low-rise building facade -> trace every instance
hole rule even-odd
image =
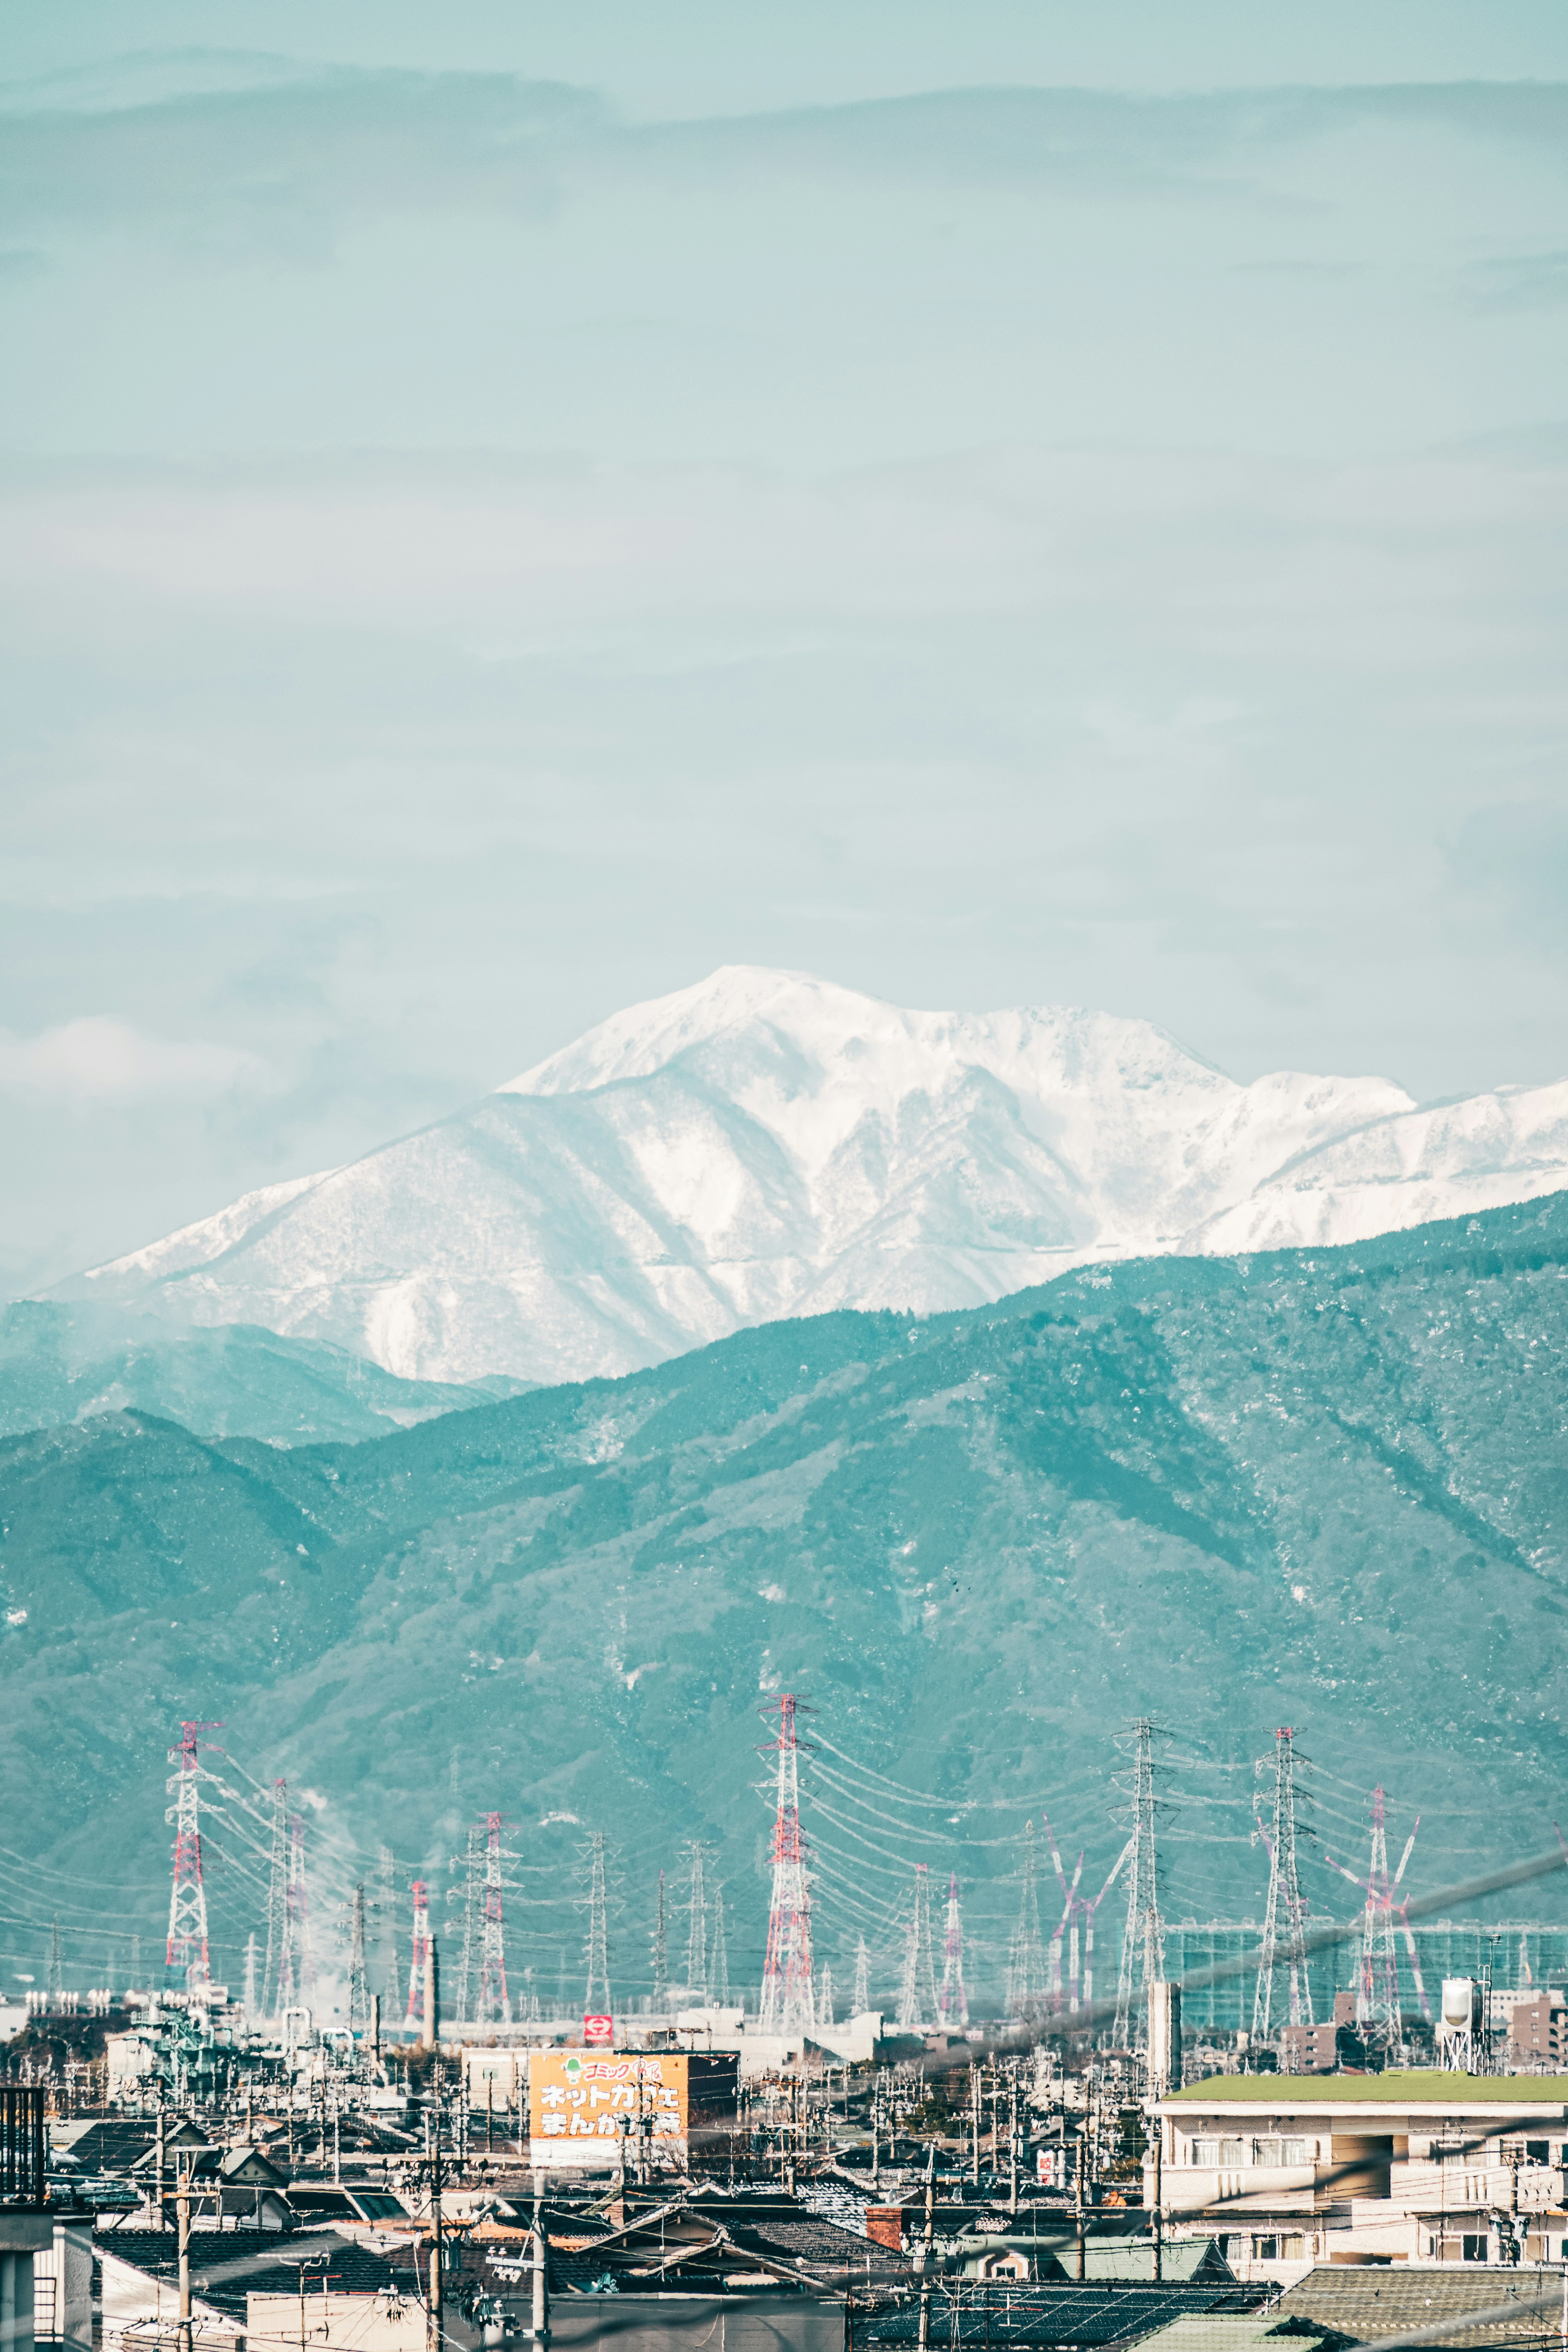
[[[1173,2233],[1214,2235],[1237,2276],[1293,2282],[1319,2263],[1558,2263],[1568,2256],[1568,2076],[1433,2074],[1214,2076],[1159,2102],[1161,2207]]]

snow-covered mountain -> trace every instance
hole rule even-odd
[[[274,1186],[62,1287],[210,1324],[244,1323],[333,1342],[407,1378],[460,1382],[498,1373],[544,1382],[624,1372],[762,1320],[847,1306],[936,1311],[993,1299],[1088,1261],[1342,1243],[1568,1188],[1568,1082],[1422,1108],[1388,1080],[1275,1074],[1241,1087],[1150,1024],[1065,1007],[976,1013],[909,1012],[803,974],[730,966],[694,987],[621,1013],[468,1109],[343,1167]]]

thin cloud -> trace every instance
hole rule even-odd
[[[351,221],[453,209],[546,219],[573,194],[616,178],[680,184],[784,174],[804,180],[1065,189],[1087,195],[1212,198],[1274,208],[1300,200],[1266,183],[1269,163],[1288,152],[1371,125],[1444,129],[1456,134],[1568,154],[1568,84],[1472,84],[1227,92],[1145,99],[1080,89],[955,89],[847,104],[657,123],[628,122],[596,90],[494,73],[291,68],[285,60],[240,58],[225,87],[221,55],[203,52],[160,83],[144,59],[124,86],[156,92],[130,103],[107,72],[102,106],[76,88],[58,96],[34,86],[0,94],[5,133],[0,175],[0,236],[114,232],[230,252],[237,246],[320,259]]]
[[[86,1101],[128,1101],[157,1095],[265,1084],[268,1075],[265,1063],[247,1050],[205,1042],[174,1040],[151,1034],[108,1016],[84,1016],[53,1026],[28,1039],[0,1030],[0,1089]]]

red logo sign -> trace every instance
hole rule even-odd
[[[613,2042],[613,2018],[608,2015],[590,2015],[584,2016],[583,2028],[584,2043],[591,2045],[607,2045]]]

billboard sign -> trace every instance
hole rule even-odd
[[[612,2016],[601,2014],[585,2014],[583,2021],[584,2040],[586,2044],[607,2046],[613,2044],[614,2035]]]
[[[618,2164],[683,2169],[688,2163],[691,2121],[720,2123],[734,2116],[736,2062],[732,2056],[682,2053],[629,2053],[589,2049],[533,2049],[529,2062],[530,2168],[613,2170]]]

